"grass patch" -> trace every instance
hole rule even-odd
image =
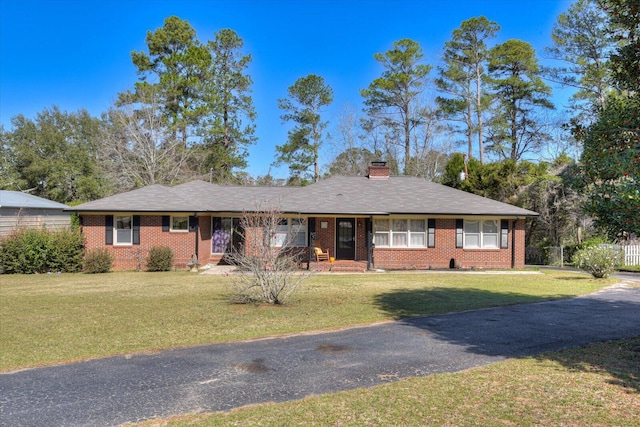
[[[611,284],[614,280],[595,280],[580,274],[552,271],[542,274],[481,274],[409,273],[346,275],[316,275],[284,306],[230,304],[229,277],[210,275],[196,275],[185,272],[142,273],[128,272],[97,275],[75,274],[47,275],[3,275],[0,287],[0,340],[2,348],[0,355],[0,372],[40,365],[62,363],[117,354],[146,352],[177,347],[319,330],[327,330],[413,316],[570,297],[589,293]]]
[[[559,352],[548,353],[535,357],[511,360],[454,374],[441,374],[405,380],[369,388],[310,397],[297,401],[275,404],[254,405],[224,413],[179,416],[169,420],[156,420],[140,424],[144,426],[288,426],[292,425],[321,426],[329,425],[338,426],[370,425],[419,426],[427,425],[460,426],[563,425],[567,426],[604,425],[632,426],[637,424],[640,413],[640,338],[596,344]]]

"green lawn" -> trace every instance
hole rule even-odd
[[[315,275],[283,306],[230,304],[229,277],[178,272],[158,273],[132,272],[97,275],[75,274],[49,275],[0,275],[0,372],[41,365],[62,363],[117,354],[148,352],[177,347],[319,330],[327,330],[406,317],[568,297],[589,293],[611,284],[614,280],[595,280],[586,275],[552,271],[544,273],[511,274],[389,273],[385,274]]]

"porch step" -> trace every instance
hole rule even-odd
[[[358,261],[337,261],[332,263],[328,262],[311,262],[311,269],[315,271],[326,272],[345,273],[349,272],[356,273],[362,273],[366,272],[367,268],[367,263]]]

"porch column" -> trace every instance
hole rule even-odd
[[[512,232],[511,253],[511,268],[513,269],[515,268],[516,260],[516,233],[517,225],[519,218],[520,217],[516,217],[516,218],[512,223]]]
[[[314,256],[314,250],[316,238],[316,217],[309,217],[307,221],[308,243],[307,253],[308,257],[307,264],[307,270],[310,270],[313,254]]]
[[[374,247],[373,240],[373,218],[371,215],[366,222],[366,235],[367,257],[367,270],[372,270],[374,265],[373,252]]]

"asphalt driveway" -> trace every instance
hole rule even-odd
[[[375,385],[407,377],[457,371],[500,361],[511,357],[526,356],[610,339],[640,336],[640,288],[621,284],[591,295],[568,300],[512,306],[417,318],[333,332],[177,349],[156,354],[113,357],[61,366],[40,368],[0,374],[0,426],[109,426],[184,413],[226,410],[253,403],[299,399],[306,396]]]

